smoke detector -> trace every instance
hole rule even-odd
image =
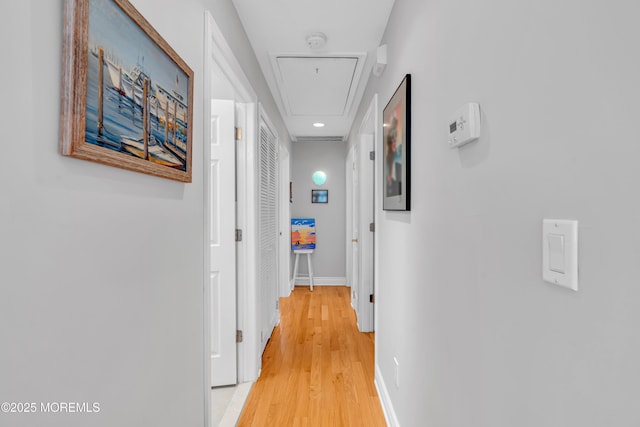
[[[327,39],[326,34],[320,32],[310,34],[306,38],[306,42],[308,46],[311,50],[317,50],[321,49],[325,46]]]

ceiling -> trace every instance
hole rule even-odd
[[[293,141],[344,141],[349,133],[373,65],[376,61],[376,52],[382,38],[394,0],[232,0],[254,50],[260,66]],[[326,43],[319,48],[313,48],[307,43],[307,38],[322,32],[326,37]],[[314,127],[313,123],[324,123],[325,127]],[[316,37],[312,40],[321,43],[321,38]]]

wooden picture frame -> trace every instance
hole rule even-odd
[[[411,175],[411,159],[410,155],[411,137],[411,75],[407,73],[383,111],[383,146],[382,150],[383,156],[383,186],[383,210],[410,211]]]
[[[63,61],[59,152],[64,155],[183,182],[192,182],[193,81],[194,75],[192,70],[134,7],[126,0],[65,0],[64,11]]]

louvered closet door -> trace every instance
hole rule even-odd
[[[277,296],[278,230],[278,150],[277,139],[274,133],[262,119],[260,125],[260,140],[259,171],[260,175],[259,194],[259,220],[260,252],[259,256],[260,274],[261,318],[261,347],[264,348],[278,320]]]

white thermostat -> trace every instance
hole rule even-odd
[[[458,109],[449,122],[449,133],[448,142],[451,148],[462,146],[479,138],[481,125],[480,118],[480,111],[479,104],[475,103],[468,103]]]

